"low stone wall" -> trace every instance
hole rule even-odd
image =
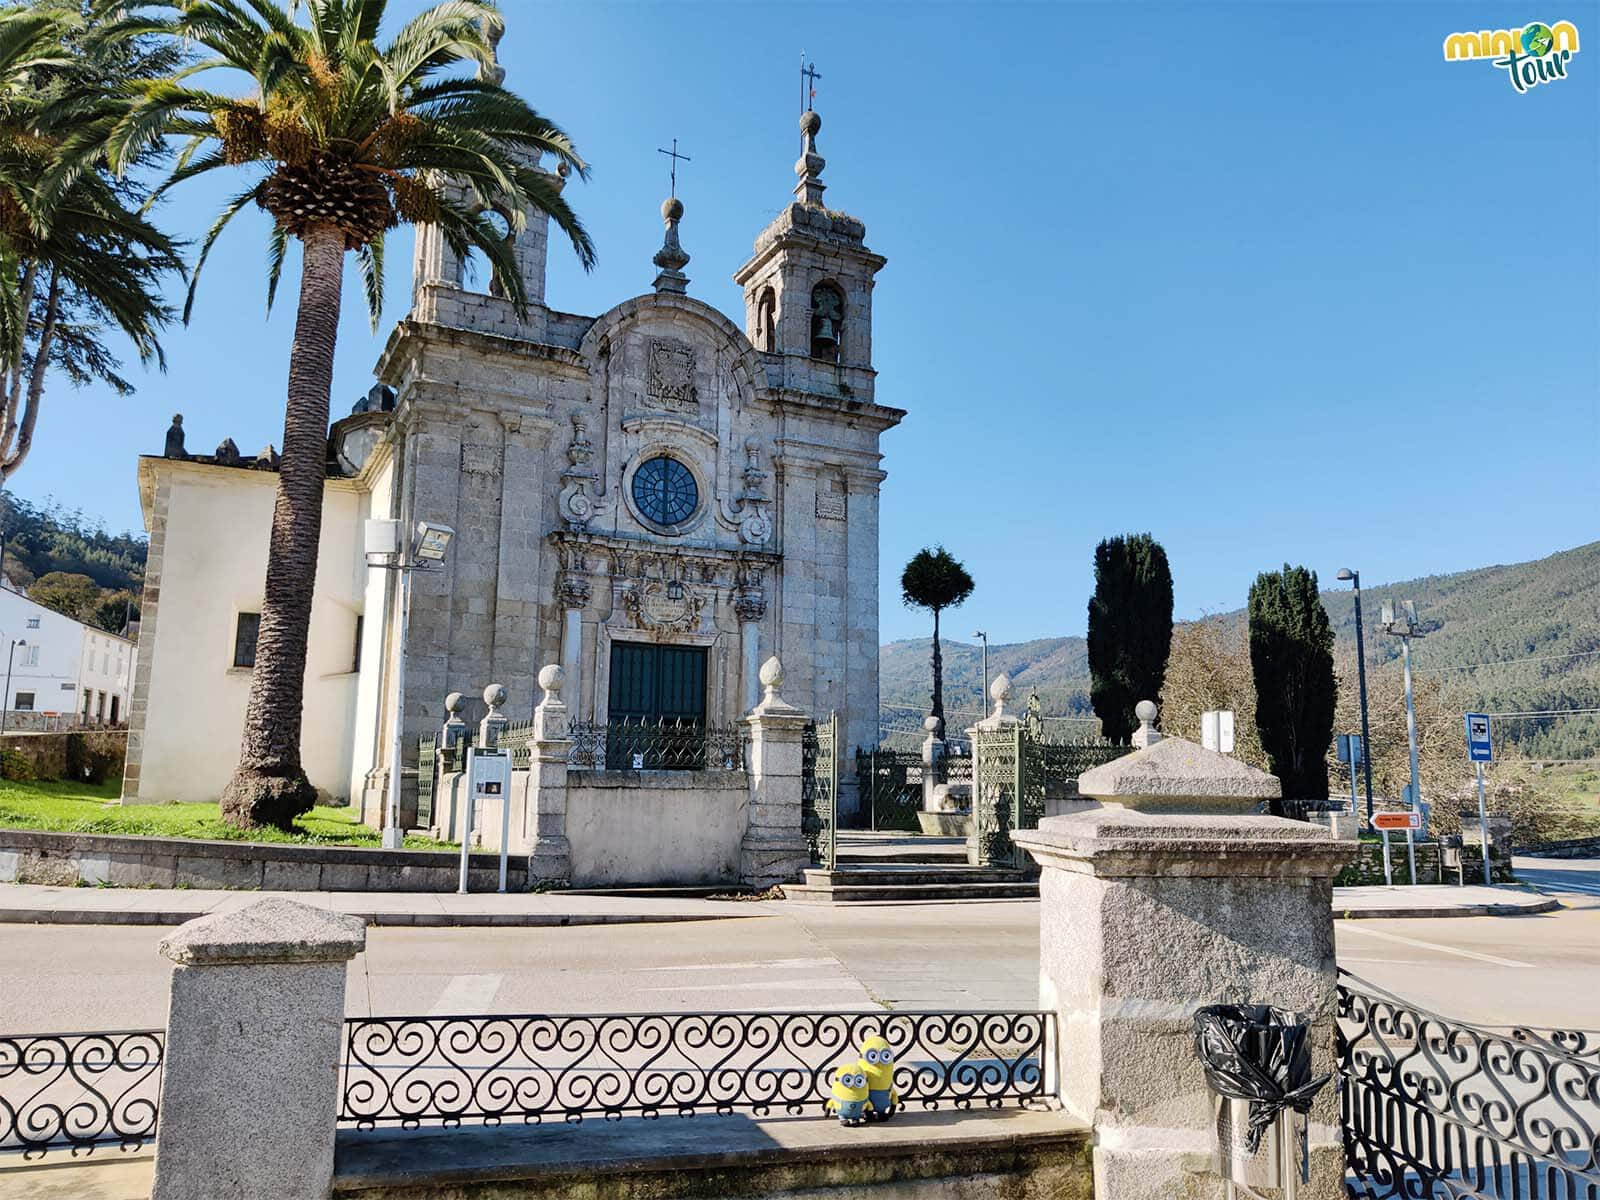
[[[1374,840],[1362,840],[1357,858],[1346,866],[1335,881],[1337,886],[1384,885],[1382,842]],[[1441,873],[1439,843],[1430,841],[1416,843],[1417,883],[1458,883],[1458,875],[1454,869]],[[1390,836],[1390,850],[1393,878],[1397,884],[1409,882],[1406,842],[1403,836]],[[1479,846],[1463,845],[1462,854],[1466,884],[1482,883],[1482,858]],[[1515,882],[1510,860],[1491,856],[1492,880],[1498,882]]]
[[[121,777],[126,754],[127,730],[101,730],[85,729],[66,732],[46,733],[9,732],[0,736],[0,752],[11,751],[23,756],[28,762],[34,778],[42,780],[102,781]]]
[[[450,852],[369,850],[357,848],[10,830],[0,830],[0,881],[64,886],[99,885],[314,891],[454,892],[458,884],[459,856]],[[498,856],[474,854],[469,861],[469,889],[494,891],[498,882]],[[525,861],[512,857],[509,863],[508,888],[521,891],[526,885]]]
[[[572,886],[589,887],[629,884],[684,885],[736,884],[739,880],[741,845],[748,821],[749,783],[743,771],[581,771],[569,773],[566,827],[571,848]]]
[[[1089,1200],[1094,1194],[1089,1132],[1064,1114],[976,1109],[970,1112],[904,1112],[887,1124],[848,1129],[823,1116],[761,1119],[742,1114],[700,1115],[684,1119],[588,1120],[579,1125],[339,1132],[332,1195],[367,1200],[494,1200],[512,1195],[540,1200],[631,1200],[683,1200],[738,1196],[746,1200],[815,1200],[819,1197],[880,1198],[884,1200]]]
[[[1547,843],[1534,848],[1524,849],[1521,853],[1535,857],[1558,858],[1581,858],[1600,857],[1600,837],[1569,839]]]

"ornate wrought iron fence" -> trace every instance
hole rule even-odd
[[[425,831],[432,823],[437,776],[437,738],[432,735],[424,735],[418,740],[417,792],[417,826]]]
[[[922,779],[924,767],[921,751],[900,751],[880,747],[870,750],[856,749],[855,768],[859,793],[867,809],[870,829],[919,831],[918,814],[921,808],[923,786]]]
[[[1594,1061],[1595,1034],[1520,1029],[1498,1032],[1447,1020],[1346,975],[1338,990],[1337,1035],[1343,1139],[1353,1195],[1373,1200],[1395,1197],[1426,1200],[1600,1200],[1600,1062]]]
[[[828,1098],[833,1067],[854,1061],[861,1039],[879,1033],[895,1051],[895,1082],[902,1104],[921,1108],[1003,1106],[1054,1094],[1055,1015],[1038,1011],[926,1013],[738,1013],[359,1018],[347,1019],[338,1119],[356,1126],[523,1122],[744,1111],[756,1114],[822,1112]]]
[[[153,1138],[156,1127],[165,1034],[161,1031],[121,1031],[92,1033],[0,1036],[0,1154],[20,1150],[27,1160],[57,1149],[69,1149],[75,1155],[106,1144],[134,1150]]]
[[[807,840],[812,862],[830,870],[836,865],[837,805],[838,789],[837,733],[838,725],[836,713],[824,723],[811,722],[806,725],[802,737],[802,831]]]
[[[572,723],[568,735],[573,743],[568,762],[579,769],[635,770],[736,770],[745,767],[744,728],[736,726],[709,726],[700,722],[678,718],[616,718],[607,723]]]

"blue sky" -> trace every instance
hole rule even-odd
[[[919,546],[940,541],[968,564],[979,588],[946,629],[986,628],[996,642],[1083,631],[1094,543],[1107,534],[1150,529],[1172,558],[1179,617],[1238,606],[1256,572],[1290,561],[1314,567],[1326,583],[1347,563],[1374,582],[1536,557],[1600,535],[1600,5],[1341,4],[740,4],[506,0],[508,82],[568,129],[595,171],[568,192],[596,239],[601,263],[586,277],[565,247],[553,245],[548,293],[554,307],[595,315],[650,285],[671,138],[694,159],[679,171],[691,292],[735,316],[743,311],[730,276],[793,187],[800,50],[817,60],[827,202],[866,221],[869,245],[890,259],[874,294],[878,399],[910,413],[884,440],[882,636],[924,635],[927,622],[898,604],[898,569]],[[54,385],[16,491],[33,500],[50,494],[115,528],[140,527],[133,457],[159,451],[170,414],[181,410],[195,452],[231,435],[246,454],[279,441],[297,271],[264,319],[265,218],[252,212],[237,221],[209,262],[194,323],[168,335],[169,373],[144,375],[132,400]],[[1585,41],[1566,78],[1519,95],[1489,63],[1445,63],[1440,44],[1453,30],[1516,27],[1533,20],[1573,20]],[[365,390],[383,338],[408,301],[410,236],[391,239],[384,328],[371,333],[351,269],[333,398],[339,415]],[[226,189],[193,184],[162,211],[168,226],[199,236]],[[393,0],[397,18],[422,5]]]

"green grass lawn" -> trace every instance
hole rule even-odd
[[[103,834],[129,834],[199,839],[371,847],[380,846],[380,833],[356,821],[354,808],[317,807],[295,821],[295,831],[287,833],[271,828],[244,831],[222,822],[217,804],[118,805],[119,780],[99,785],[61,782],[23,782],[0,780],[0,828]],[[404,843],[408,849],[453,849],[459,846],[409,834]]]

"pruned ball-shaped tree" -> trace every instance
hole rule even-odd
[[[1116,742],[1127,742],[1138,724],[1134,709],[1141,700],[1155,700],[1161,693],[1172,636],[1173,589],[1172,578],[1165,550],[1147,532],[1104,539],[1095,550],[1095,589],[1088,606],[1087,655],[1091,678],[1090,701],[1101,724],[1103,736]]]
[[[933,616],[931,715],[939,721],[939,735],[943,736],[945,720],[942,691],[942,657],[940,645],[940,618],[942,610],[962,604],[973,592],[975,583],[963,565],[941,546],[921,549],[907,564],[902,573],[902,600],[907,607],[927,609]]]
[[[1272,772],[1281,780],[1283,797],[1288,800],[1327,799],[1329,790],[1326,757],[1332,736],[1337,697],[1333,660],[1333,631],[1320,596],[1315,572],[1286,564],[1281,571],[1260,573],[1250,590],[1247,606],[1250,656],[1256,691],[1256,726]]]

